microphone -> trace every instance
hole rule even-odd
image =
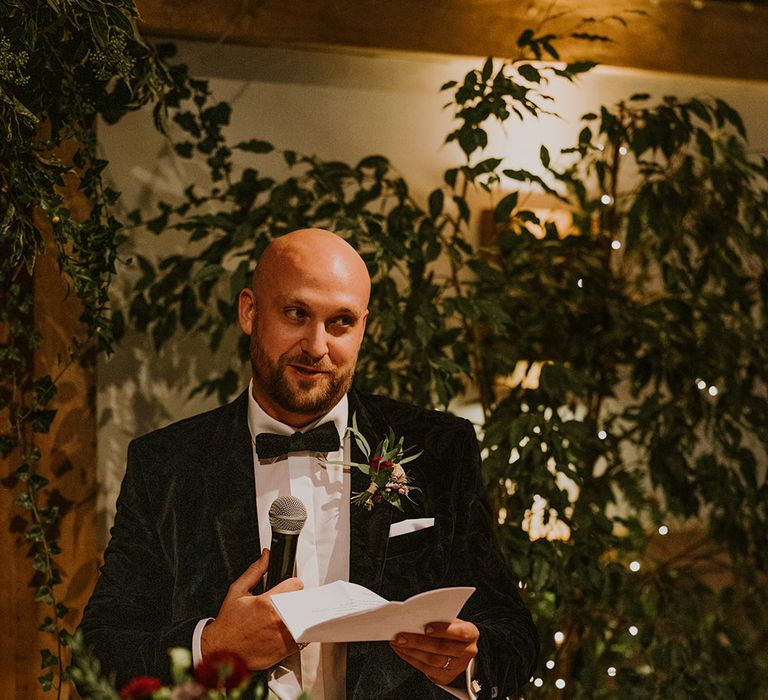
[[[276,498],[269,509],[269,519],[272,531],[270,547],[270,561],[267,576],[265,590],[269,590],[283,581],[293,576],[299,534],[305,523],[307,516],[306,508],[300,499],[292,496],[285,496]]]

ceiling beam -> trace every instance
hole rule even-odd
[[[511,57],[516,55],[516,40],[523,29],[538,25],[550,7],[566,14],[552,24],[553,31],[569,31],[578,17],[604,17],[618,12],[616,0],[457,0],[241,0],[226,2],[219,0],[137,0],[144,32],[149,35],[256,45],[363,50]],[[768,6],[761,3],[717,2],[710,0],[627,0],[627,4],[645,14],[625,14],[626,28],[615,22],[589,27],[589,31],[608,33],[615,39],[610,43],[590,43],[571,39],[562,44],[562,58],[569,61],[587,59],[617,66],[755,80],[768,80]]]

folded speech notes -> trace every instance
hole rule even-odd
[[[272,604],[297,642],[342,642],[388,640],[393,639],[398,632],[422,633],[427,623],[454,619],[475,589],[474,587],[457,587],[437,589],[417,594],[404,601],[389,601],[360,585],[343,581],[337,581],[316,588],[276,594],[271,597]]]

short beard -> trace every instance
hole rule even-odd
[[[253,375],[270,399],[284,410],[296,414],[310,416],[320,416],[329,412],[350,389],[354,374],[354,367],[343,375],[333,368],[328,369],[320,363],[314,362],[305,352],[292,356],[282,355],[275,364],[266,355],[255,331],[251,336],[250,345],[250,352]],[[305,367],[316,368],[328,372],[327,376],[329,380],[320,392],[310,394],[299,389],[295,391],[285,380],[285,372],[288,364],[298,364]]]

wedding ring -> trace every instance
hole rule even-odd
[[[441,667],[441,670],[443,670],[447,669],[450,664],[452,660],[452,657],[448,656],[447,656],[445,664]]]

